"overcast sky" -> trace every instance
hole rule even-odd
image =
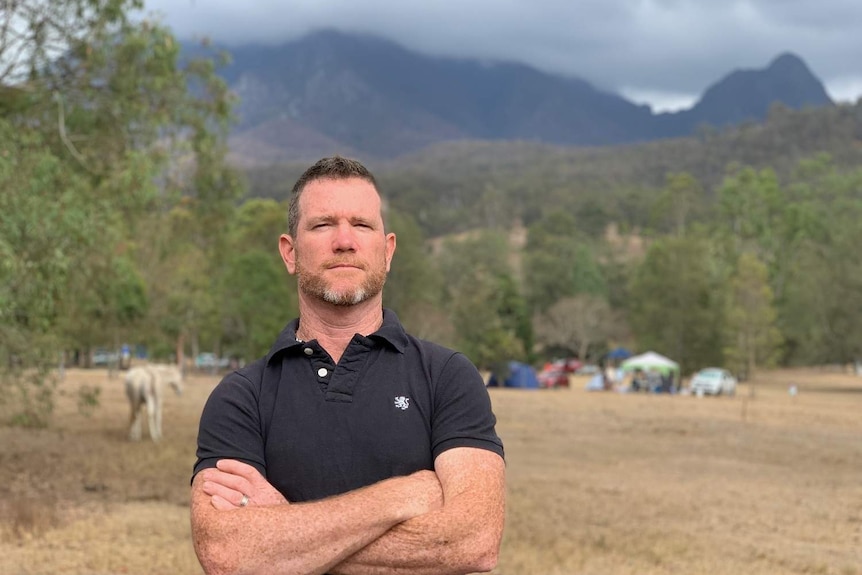
[[[274,44],[298,38],[313,29],[328,28],[378,35],[423,54],[515,61],[549,72],[582,78],[602,89],[618,93],[635,102],[651,104],[656,111],[688,107],[713,83],[735,69],[763,69],[779,54],[790,51],[801,57],[824,84],[833,100],[855,102],[862,93],[862,0],[428,0],[417,2],[402,0],[145,0],[147,12],[158,13],[181,40],[205,36],[229,45],[252,42]]]

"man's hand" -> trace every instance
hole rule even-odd
[[[291,504],[253,467],[238,460],[219,460],[216,467],[202,470],[194,478],[191,490],[191,510],[192,536],[196,553],[206,573],[330,573],[334,567],[373,542],[400,523],[441,509],[443,504],[443,488],[434,471],[424,470],[405,476],[393,477],[356,490],[314,501]],[[244,494],[248,499],[246,511],[240,509]]]
[[[417,516],[441,509],[444,502],[442,486],[435,472],[428,470],[422,470],[405,477],[408,481],[404,485],[403,500],[409,504],[413,510],[410,515]]]
[[[218,510],[230,510],[242,507],[243,496],[247,497],[247,506],[262,506],[288,504],[288,500],[263,477],[254,467],[236,460],[224,459],[217,462],[217,467],[201,471],[204,482],[201,489],[210,497],[211,504]]]

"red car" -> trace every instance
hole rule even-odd
[[[559,359],[550,364],[545,364],[545,369],[551,368],[567,372],[568,373],[574,373],[583,366],[582,362],[575,358],[568,358],[564,359]]]
[[[545,388],[552,388],[569,387],[569,377],[568,372],[553,366],[549,368],[547,367],[538,373],[537,376],[540,387]]]

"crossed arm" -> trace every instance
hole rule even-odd
[[[460,574],[491,570],[496,564],[504,520],[505,496],[504,464],[501,457],[489,451],[472,448],[453,448],[442,453],[435,462],[435,472],[421,471],[408,476],[388,479],[361,489],[319,501],[304,503],[289,503],[254,468],[237,461],[221,460],[217,469],[204,470],[196,476],[192,486],[192,531],[196,552],[207,574],[303,573],[348,575],[385,574]],[[249,507],[238,507],[244,493],[249,497]]]

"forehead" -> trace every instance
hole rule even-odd
[[[381,206],[380,196],[374,186],[369,182],[360,178],[325,178],[313,180],[306,185],[299,199],[300,207],[300,218],[324,215],[343,215],[380,216]]]

